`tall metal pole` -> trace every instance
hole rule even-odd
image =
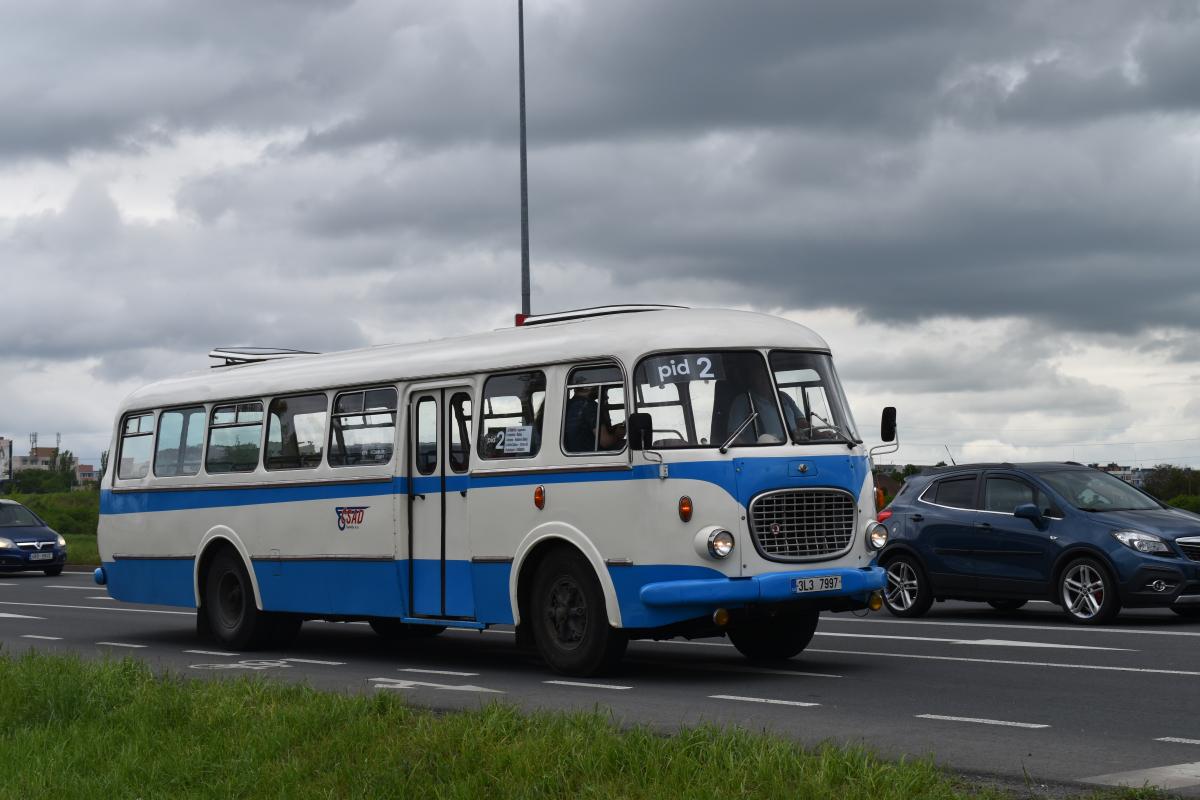
[[[521,313],[526,316],[530,314],[530,273],[527,157],[525,86],[524,38],[523,29],[523,0],[518,0],[519,80],[520,148],[521,210],[522,261],[521,284],[522,302]]]

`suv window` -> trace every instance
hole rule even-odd
[[[1022,481],[1008,477],[988,477],[985,482],[983,510],[1011,514],[1017,507],[1026,504],[1037,504],[1037,492],[1033,487]]]
[[[969,476],[965,477],[949,478],[940,481],[935,485],[933,493],[927,493],[927,497],[933,497],[932,502],[944,506],[965,509],[974,509],[977,480],[976,476]]]

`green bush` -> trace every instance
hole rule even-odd
[[[44,520],[55,530],[64,535],[96,535],[98,525],[99,507],[99,492],[84,490],[71,492],[60,492],[44,494],[13,494],[6,497],[23,504]]]
[[[1179,495],[1168,501],[1168,505],[1196,513],[1200,513],[1200,495]]]

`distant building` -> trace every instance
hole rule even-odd
[[[0,483],[9,480],[13,471],[12,454],[13,441],[4,437],[0,437]]]
[[[57,449],[52,447],[37,447],[31,448],[29,456],[14,456],[13,461],[13,472],[30,469],[49,470],[53,468],[57,453]]]
[[[75,472],[77,483],[82,485],[95,482],[99,480],[100,474],[97,468],[92,465],[86,464],[77,464],[75,467]]]

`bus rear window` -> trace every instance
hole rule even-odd
[[[210,473],[247,472],[254,471],[258,465],[263,417],[263,404],[257,401],[214,406],[209,433],[206,463],[206,470]]]
[[[117,474],[119,479],[140,479],[148,475],[153,447],[153,414],[140,414],[127,417],[124,424],[120,448],[120,455]]]

